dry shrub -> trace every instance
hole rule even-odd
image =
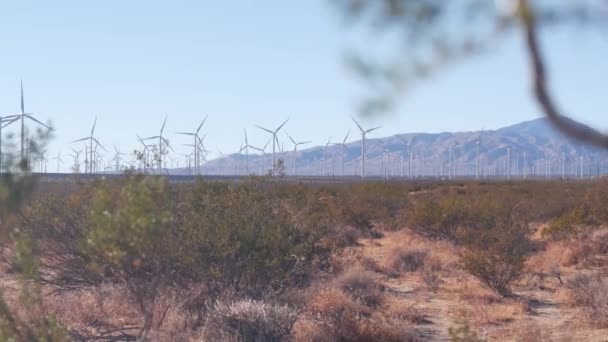
[[[289,335],[294,324],[297,318],[297,312],[292,308],[285,306],[280,306],[254,300],[246,299],[229,303],[217,302],[210,313],[210,323],[206,330],[207,336],[205,336],[208,340],[237,341],[264,341],[274,342],[282,341]]]
[[[336,284],[343,292],[348,294],[360,302],[370,307],[377,307],[382,303],[384,296],[384,287],[375,280],[372,274],[357,267],[352,267],[339,276],[336,280]]]
[[[350,225],[338,227],[333,229],[333,234],[331,234],[331,239],[333,244],[338,247],[344,247],[353,246],[357,245],[358,241],[361,236],[361,231],[358,229]]]
[[[370,317],[354,316],[348,316],[339,321],[325,320],[306,320],[294,326],[293,340],[297,342],[324,342],[345,341],[364,342],[373,341],[400,342],[421,341],[419,335],[414,328],[403,325],[403,321],[387,317],[381,314],[374,314]]]
[[[498,255],[475,252],[469,252],[463,258],[463,264],[465,269],[480,280],[487,287],[495,291],[502,296],[510,296],[511,292],[510,285],[520,278],[523,270],[523,261],[512,258],[507,255]]]
[[[391,300],[383,306],[383,312],[390,317],[396,319],[414,324],[426,324],[431,322],[428,319],[426,314],[416,306],[416,303],[409,303],[402,300]]]
[[[336,341],[337,337],[329,326],[320,322],[318,322],[311,318],[305,318],[297,320],[293,327],[292,336],[293,341],[298,342],[329,342]]]
[[[562,265],[566,266],[585,265],[589,265],[593,258],[593,253],[592,246],[587,242],[572,240],[565,244],[565,249],[561,261],[562,261]]]
[[[94,339],[104,335],[107,339],[120,337],[136,337],[143,327],[142,317],[127,290],[117,285],[103,284],[98,286],[75,291],[47,294],[44,303],[47,310],[71,328],[73,336],[79,339]],[[150,329],[150,337],[161,334],[160,339],[167,339],[168,334],[176,338],[184,336],[184,326],[189,320],[186,314],[176,302],[175,292],[164,289],[156,300],[153,309],[155,318]]]
[[[488,305],[496,303],[502,303],[504,299],[496,294],[496,293],[488,289],[477,284],[464,279],[460,279],[460,284],[458,288],[457,287],[458,299],[466,301],[472,303],[479,302],[484,305]]]
[[[51,311],[62,321],[68,326],[81,329],[95,326],[102,328],[114,328],[124,326],[133,326],[141,324],[141,318],[135,306],[131,304],[127,290],[118,286],[107,284],[103,284],[96,287],[74,291],[46,295],[44,300],[47,310]]]
[[[381,266],[377,263],[375,259],[368,257],[363,257],[360,259],[360,263],[363,268],[368,271],[379,273],[383,273],[384,271]]]
[[[545,336],[544,337],[543,330],[537,324],[529,323],[517,327],[517,341],[526,342],[534,342],[543,341]]]
[[[593,250],[595,254],[602,255],[604,256],[608,255],[608,233],[604,233],[604,234],[599,235],[594,239],[593,244]]]
[[[311,296],[308,306],[310,317],[305,318],[294,327],[294,340],[299,341],[409,341],[415,340],[415,330],[403,325],[404,319],[399,318],[397,312],[407,321],[416,321],[413,308],[407,312],[403,307],[399,312],[394,306],[390,306],[394,312],[388,315],[381,313],[385,310],[377,311],[354,300],[336,288],[324,288]]]
[[[426,258],[428,254],[428,250],[419,248],[397,248],[392,250],[390,255],[388,257],[390,267],[392,272],[399,274],[405,272],[414,272],[420,269],[424,265]]]
[[[441,283],[440,273],[443,267],[440,260],[436,258],[433,257],[426,259],[424,265],[420,271],[420,277],[429,290],[433,292],[437,292]]]
[[[570,298],[571,304],[579,308],[583,314],[591,323],[600,327],[608,327],[608,277],[599,275],[591,275],[581,274],[568,282],[568,286],[570,290]]]
[[[373,239],[380,239],[384,237],[384,233],[375,229],[372,229],[369,234],[369,237]]]
[[[441,279],[439,275],[439,270],[433,267],[425,265],[422,269],[420,273],[421,278],[430,291],[434,292],[438,291],[440,283],[441,283]]]
[[[403,326],[402,322],[385,316],[380,314],[375,314],[371,316],[373,317],[361,319],[356,322],[357,328],[354,332],[357,334],[353,336],[353,331],[344,330],[340,333],[341,340],[356,341],[380,341],[393,342],[416,341],[417,337],[413,329],[408,327]]]
[[[331,317],[336,320],[340,320],[345,316],[351,315],[362,316],[367,316],[371,315],[371,309],[356,302],[341,291],[334,288],[327,288],[325,289],[321,289],[316,293],[313,294],[308,304],[308,308],[311,313],[316,316]]]

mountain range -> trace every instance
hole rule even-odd
[[[589,175],[604,173],[604,165],[608,156],[605,151],[575,142],[553,129],[544,117],[493,130],[462,132],[418,133],[404,133],[387,137],[366,139],[366,173],[370,176],[386,175],[391,176],[474,176],[477,171],[483,176],[561,175],[562,171],[567,175]],[[361,171],[361,140],[354,140],[342,145],[319,146],[298,150],[295,156],[297,175],[341,175],[343,158],[343,175],[348,176],[359,175]],[[208,161],[203,168],[203,174],[267,174],[272,166],[272,149],[270,145],[264,155],[250,149],[248,157],[243,152]],[[282,162],[281,172],[287,175],[293,175],[294,150],[276,153],[276,159]],[[173,174],[189,173],[189,168],[172,169]]]

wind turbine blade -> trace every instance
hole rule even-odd
[[[277,145],[277,147],[280,147],[280,144],[278,138],[276,134],[274,134],[274,139]]]
[[[20,83],[20,87],[21,101],[20,105],[21,107],[21,113],[24,114],[25,114],[24,105],[24,96],[23,83],[21,79]]]
[[[256,125],[256,127],[265,131],[271,134],[274,134],[274,132],[266,128],[259,126]]]
[[[313,141],[306,141],[304,142],[300,142],[295,145],[301,145],[310,143]]]
[[[187,135],[192,136],[196,135],[195,133],[181,132],[176,132],[176,134],[183,135]]]
[[[289,120],[289,119],[285,120],[275,131],[275,133],[279,131]]]
[[[374,128],[369,129],[366,131],[365,132],[365,133],[369,133],[381,128],[383,126],[379,126]]]
[[[85,138],[84,138],[73,141],[73,143],[79,142],[87,140],[91,139],[89,138],[91,137],[87,137]]]
[[[17,117],[13,119],[2,124],[2,128],[6,127],[12,124],[17,121],[19,117]]]
[[[107,152],[107,151],[104,147],[96,138],[92,137],[93,141],[105,151]]]
[[[172,149],[170,145],[170,144],[169,140],[163,137],[162,136],[162,140],[166,143],[166,145]]]
[[[54,130],[52,128],[38,120],[30,115],[25,114],[26,117],[32,120],[41,125],[50,130]]]
[[[156,139],[160,137],[161,136],[150,136],[152,137],[143,138],[143,140],[147,140]]]
[[[219,148],[217,148],[218,152],[221,157],[225,157],[225,156]]]
[[[345,137],[343,141],[343,145],[345,143],[348,138],[351,131],[349,128],[349,131],[348,131],[346,136]]]
[[[246,144],[248,144],[248,139],[245,127],[244,130],[245,145]]]
[[[208,117],[208,116],[207,114],[201,123],[198,127],[196,131],[197,135],[204,124]]]
[[[293,138],[288,134],[286,132],[286,134],[291,141],[294,145],[298,145],[297,144]]]
[[[97,117],[95,117],[94,123],[91,130],[91,135],[92,137],[96,126]]]
[[[165,127],[168,116],[166,116],[164,120],[160,131],[160,135],[162,135],[163,132]]]
[[[365,133],[365,131],[359,123],[353,118],[351,118],[355,124],[356,124],[359,129],[360,129],[361,133]]]

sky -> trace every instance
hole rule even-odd
[[[298,140],[311,140],[320,146],[330,138],[340,141],[349,129],[356,129],[350,118],[354,116],[364,88],[360,80],[345,64],[344,54],[353,49],[375,49],[378,40],[370,33],[352,29],[326,0],[288,1],[273,0],[175,1],[140,0],[32,1],[3,1],[0,9],[0,116],[19,112],[19,81],[24,81],[26,111],[35,113],[38,119],[51,122],[56,129],[48,154],[55,155],[61,150],[67,165],[71,148],[82,148],[71,141],[87,136],[97,116],[96,136],[109,151],[114,144],[125,153],[138,148],[136,137],[157,135],[164,118],[168,116],[165,132],[177,154],[188,153],[189,138],[173,134],[178,131],[193,131],[205,115],[209,117],[204,129],[207,149],[229,153],[236,151],[243,140],[243,128],[247,129],[251,145],[263,145],[270,137],[254,125],[272,128],[289,118],[284,130]],[[431,79],[420,83],[401,98],[400,105],[391,113],[362,120],[363,126],[382,125],[376,137],[411,132],[465,131],[497,128],[540,117],[540,113],[530,94],[527,65],[521,39],[514,34],[495,50],[452,66]],[[543,45],[549,61],[552,89],[566,113],[602,128],[608,128],[608,121],[605,79],[608,74],[608,35],[594,31],[560,30],[543,34]],[[292,146],[282,134],[286,149]],[[360,138],[354,132],[349,140]]]

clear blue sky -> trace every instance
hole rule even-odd
[[[207,146],[213,149],[218,145],[224,153],[236,150],[242,141],[242,129],[247,127],[252,143],[263,144],[269,137],[253,125],[274,126],[290,116],[286,130],[297,139],[311,140],[322,145],[330,136],[340,139],[352,125],[349,117],[354,114],[361,86],[344,64],[344,52],[356,45],[374,49],[374,40],[348,29],[326,0],[294,1],[269,0],[265,1],[123,1],[44,1],[6,1],[0,7],[0,113],[11,114],[19,111],[19,80],[23,78],[26,94],[26,110],[36,112],[39,119],[52,121],[58,132],[50,147],[52,155],[61,149],[67,155],[72,140],[86,136],[94,119],[98,115],[97,136],[108,148],[115,144],[125,152],[137,147],[135,133],[145,136],[157,134],[165,114],[169,115],[166,132],[193,130],[205,114],[209,114]],[[494,128],[538,117],[538,112],[528,92],[527,69],[520,39],[512,37],[496,51],[452,67],[431,81],[422,83],[408,95],[395,113],[365,123],[385,126],[376,136],[415,131],[450,131]],[[554,90],[566,110],[589,122],[608,128],[606,81],[608,74],[608,40],[604,35],[565,29],[543,37],[550,61]],[[182,152],[189,140],[170,134],[168,139]]]

